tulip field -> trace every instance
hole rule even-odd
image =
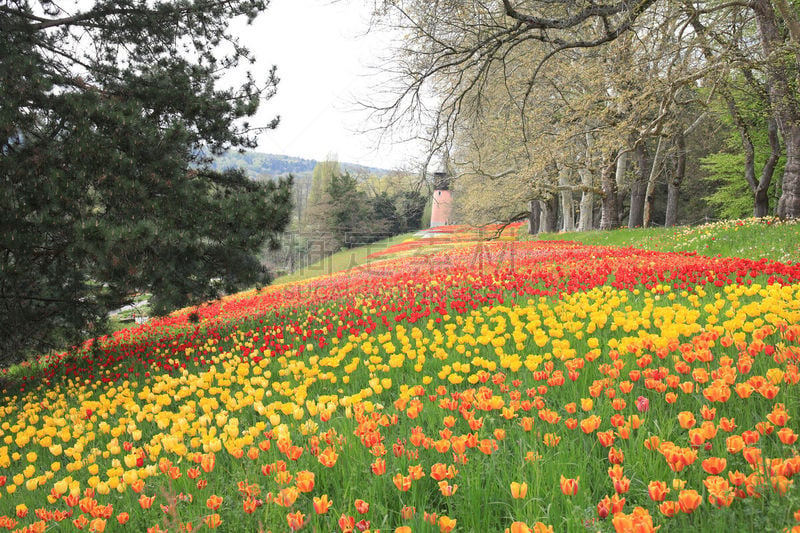
[[[400,247],[409,253],[332,275],[236,294],[128,329],[43,361],[44,372],[6,389],[0,402],[0,531],[71,531],[392,532],[767,531],[800,529],[800,442],[800,265],[561,242],[452,240],[452,246],[428,255],[418,245]]]

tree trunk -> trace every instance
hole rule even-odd
[[[624,218],[623,207],[623,197],[622,192],[625,186],[625,176],[627,169],[628,151],[626,150],[620,153],[617,159],[616,165],[615,176],[617,211],[617,226],[621,225]]]
[[[642,227],[650,227],[654,200],[654,190],[659,167],[659,157],[661,150],[663,137],[659,137],[657,144],[656,150],[649,175],[647,183],[643,213],[643,218]]]
[[[784,127],[784,138],[786,146],[786,163],[784,171],[782,187],[782,193],[778,205],[777,213],[779,217],[787,219],[795,219],[800,218],[800,124],[795,124],[790,127]]]
[[[582,193],[579,208],[579,218],[578,231],[589,231],[593,229],[594,192],[594,177],[591,169],[592,159],[592,151],[594,144],[592,133],[586,133],[586,147],[584,165],[579,171],[582,187]]]
[[[529,204],[530,212],[528,219],[528,230],[529,234],[534,235],[538,234],[540,230],[541,209],[541,205],[539,200],[531,200]]]
[[[681,184],[685,176],[686,162],[687,155],[686,151],[684,135],[678,134],[676,137],[676,147],[677,149],[675,166],[673,174],[668,181],[668,189],[667,204],[665,220],[665,226],[670,227],[675,226],[677,222],[678,202]]]
[[[583,189],[581,199],[579,206],[579,218],[578,231],[591,231],[593,228],[593,212],[594,202],[593,181],[593,175],[590,169],[580,169],[579,172]]]
[[[791,219],[800,218],[800,103],[789,79],[785,54],[793,54],[795,69],[800,63],[800,57],[796,50],[786,51],[788,44],[800,45],[800,35],[797,35],[797,16],[787,11],[791,39],[794,43],[786,43],[784,35],[779,26],[776,13],[770,0],[752,0],[751,5],[754,11],[766,60],[767,84],[774,118],[782,133],[785,141],[787,158],[783,177],[782,194],[778,204],[778,216]]]
[[[563,220],[562,231],[567,232],[571,232],[575,231],[573,202],[572,197],[572,191],[568,188],[570,185],[568,174],[569,174],[569,170],[563,166],[559,171],[558,177],[559,179],[559,186],[565,188],[560,192],[561,206]]]
[[[771,153],[762,170],[761,176],[758,182],[753,189],[754,195],[754,216],[760,218],[769,215],[769,203],[768,190],[773,177],[774,171],[781,154],[781,149],[778,134],[778,128],[774,119],[769,119],[768,124],[768,137],[771,149]]]
[[[558,202],[556,196],[553,196],[546,200],[539,200],[541,208],[541,216],[540,231],[544,233],[552,233],[556,231],[558,212],[557,206]]]
[[[603,195],[601,203],[601,217],[599,227],[602,230],[608,230],[615,229],[619,224],[617,182],[615,179],[615,168],[619,163],[614,161],[614,153],[603,167],[601,175],[601,186],[603,191]],[[620,154],[620,159],[625,154]]]
[[[644,204],[646,196],[647,181],[649,174],[649,167],[646,149],[643,142],[637,146],[636,151],[639,167],[639,172],[637,178],[631,185],[631,191],[630,195],[631,201],[628,228],[643,227]]]

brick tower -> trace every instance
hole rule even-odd
[[[430,227],[433,228],[444,225],[448,225],[453,223],[452,217],[453,201],[452,193],[449,188],[450,177],[444,172],[436,172],[434,175],[434,190],[433,195]]]

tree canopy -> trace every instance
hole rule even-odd
[[[457,170],[474,183],[489,182],[496,188],[501,178],[527,193],[495,196],[510,214],[530,200],[549,203],[560,197],[564,230],[571,229],[576,214],[579,229],[591,229],[595,197],[601,201],[600,227],[618,226],[622,204],[617,197],[623,189],[630,191],[628,222],[632,226],[651,224],[657,188],[668,193],[666,222],[675,223],[676,199],[687,170],[698,165],[687,156],[704,128],[702,122],[716,113],[713,103],[723,101],[735,124],[745,156],[742,178],[749,188],[757,217],[768,213],[767,190],[783,153],[778,216],[800,218],[800,102],[797,89],[800,71],[800,4],[795,0],[758,0],[728,2],[712,0],[607,0],[559,2],[548,0],[493,0],[478,2],[459,0],[372,0],[377,24],[387,24],[403,34],[387,65],[396,77],[386,93],[379,93],[370,105],[389,127],[411,128],[429,144],[429,152],[456,159]],[[741,92],[732,88],[738,79],[747,79],[749,97],[763,107],[765,121],[750,125],[743,114]],[[757,177],[753,164],[753,134],[767,138],[770,152]],[[573,193],[581,195],[580,210],[573,210]]]
[[[0,362],[10,362],[28,352],[49,349],[101,331],[106,312],[129,301],[138,292],[149,291],[157,314],[250,284],[268,282],[268,275],[257,261],[257,252],[276,240],[290,218],[290,180],[257,184],[236,171],[213,171],[209,159],[229,149],[255,147],[255,134],[276,127],[278,118],[258,128],[247,123],[261,101],[273,95],[277,81],[274,66],[262,81],[236,69],[254,59],[229,31],[235,16],[250,21],[268,6],[266,0],[183,0],[177,1],[99,0],[92,5],[44,0],[11,0],[0,6],[0,183],[1,260],[0,297]],[[221,79],[233,71],[243,82],[233,87],[222,86]]]

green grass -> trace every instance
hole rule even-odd
[[[776,219],[748,219],[739,221],[724,221],[692,227],[619,229],[611,231],[600,231],[541,234],[535,237],[541,240],[562,240],[575,241],[588,245],[619,246],[670,252],[689,251],[708,256],[738,257],[756,260],[763,258],[784,262],[790,261],[795,262],[800,261],[800,225],[796,222],[781,222]]]
[[[371,254],[385,249],[391,246],[413,238],[414,233],[406,233],[356,248],[345,249],[296,271],[291,274],[278,277],[273,281],[272,285],[278,285],[305,280],[359,267],[385,259],[385,257],[380,257],[373,260],[366,258]]]

